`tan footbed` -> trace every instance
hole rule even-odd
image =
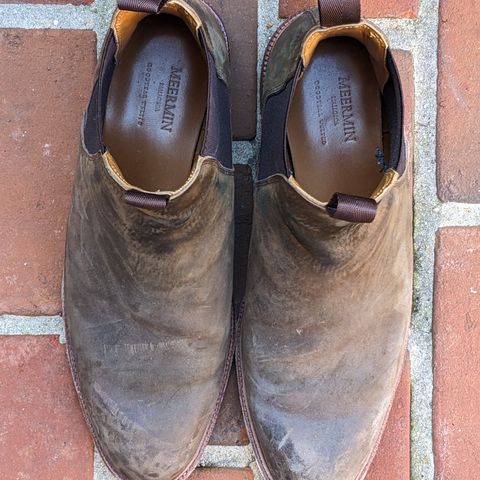
[[[148,191],[176,191],[184,185],[191,173],[206,111],[208,75],[205,57],[191,28],[177,16],[166,14],[146,16],[130,12],[120,12],[114,21],[114,29],[119,47],[117,51],[117,64],[114,71],[108,97],[104,126],[104,140],[107,150],[108,162],[115,173],[133,187]]]
[[[382,37],[362,24],[356,28],[341,27],[313,32],[304,44],[302,53],[305,69],[295,88],[287,121],[287,131],[293,174],[298,185],[320,202],[328,201],[336,192],[369,197],[377,193],[392,177],[385,179],[378,166],[377,154],[385,149],[382,132],[381,93],[389,75],[385,67],[386,43],[382,43]],[[358,40],[365,41],[368,47]]]

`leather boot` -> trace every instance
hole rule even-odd
[[[245,300],[238,349],[238,375],[242,405],[250,438],[265,480],[362,480],[376,451],[403,367],[411,312],[412,282],[412,221],[411,192],[403,139],[403,111],[399,76],[385,37],[372,25],[361,20],[358,1],[333,1],[320,1],[320,10],[304,11],[283,24],[273,37],[266,51],[262,83],[262,134]]]
[[[106,38],[83,127],[83,140],[74,187],[72,207],[68,227],[64,281],[64,307],[70,364],[83,410],[97,447],[110,469],[121,479],[163,480],[184,479],[193,471],[213,429],[227,381],[232,358],[231,312],[233,255],[233,204],[234,182],[231,154],[227,43],[221,23],[211,9],[199,0],[158,2],[151,0],[121,0]]]

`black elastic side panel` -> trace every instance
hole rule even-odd
[[[83,135],[83,139],[86,150],[92,155],[96,153],[104,151],[103,140],[103,126],[109,89],[115,66],[115,59],[116,45],[112,30],[109,30],[105,39],[105,43],[99,63],[97,79],[94,84],[90,100],[84,116]]]
[[[224,166],[228,168],[232,168],[232,142],[229,91],[228,86],[217,76],[215,64],[214,60],[207,48],[205,48],[208,65],[208,95],[204,143],[200,153],[204,156],[210,156],[216,159]]]
[[[390,77],[384,89],[382,109],[384,118],[386,118],[390,133],[390,162],[389,167],[393,168],[401,174],[405,171],[405,158],[401,154],[403,139],[403,98],[399,75],[396,65],[390,50],[387,53],[386,64]]]
[[[282,91],[267,98],[262,113],[262,128],[258,170],[258,180],[266,178],[274,174],[279,173],[288,176],[285,155],[286,127],[287,117],[294,80],[293,77],[285,86]]]
[[[99,80],[97,79],[94,84],[89,103],[83,117],[83,122],[82,135],[84,147],[89,154],[93,155],[101,150],[101,144],[99,143],[98,128],[99,121],[98,116],[97,100],[98,94],[98,86]]]

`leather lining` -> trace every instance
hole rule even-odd
[[[326,29],[316,27],[309,32],[303,45],[301,56],[304,67],[308,67],[319,43],[329,38],[336,37],[349,37],[358,41],[364,45],[372,59],[372,64],[379,84],[382,90],[389,77],[389,73],[386,67],[386,60],[388,47],[388,43],[382,33],[367,22],[360,22],[362,23],[336,26]]]
[[[390,169],[385,172],[381,181],[376,190],[372,193],[371,198],[376,200],[378,203],[382,199],[392,186],[394,186],[397,181],[399,177],[399,173],[393,169]]]
[[[125,10],[117,10],[112,21],[112,28],[117,46],[117,50],[114,56],[118,59],[120,57],[124,47],[128,42],[136,29],[139,22],[148,15],[147,13],[127,11]]]
[[[112,23],[112,27],[117,45],[116,59],[120,56],[124,47],[128,42],[136,29],[139,22],[149,14],[145,13],[129,11],[127,10],[116,10]],[[192,33],[198,38],[197,31],[203,24],[197,14],[187,5],[171,0],[162,9],[162,13],[179,17],[188,25]]]

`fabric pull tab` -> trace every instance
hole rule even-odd
[[[335,193],[327,205],[327,210],[330,216],[333,218],[354,223],[371,223],[375,219],[377,208],[377,203],[371,198],[360,197],[339,193]]]
[[[149,210],[162,210],[166,208],[168,201],[168,197],[142,192],[135,190],[127,190],[124,195],[124,200],[127,204],[132,206]]]
[[[337,25],[356,23],[360,22],[361,16],[360,0],[318,0],[320,24],[323,27],[329,27]]]
[[[137,12],[147,13],[154,14],[158,13],[167,1],[168,0],[118,0],[118,8],[121,10],[127,10]]]

